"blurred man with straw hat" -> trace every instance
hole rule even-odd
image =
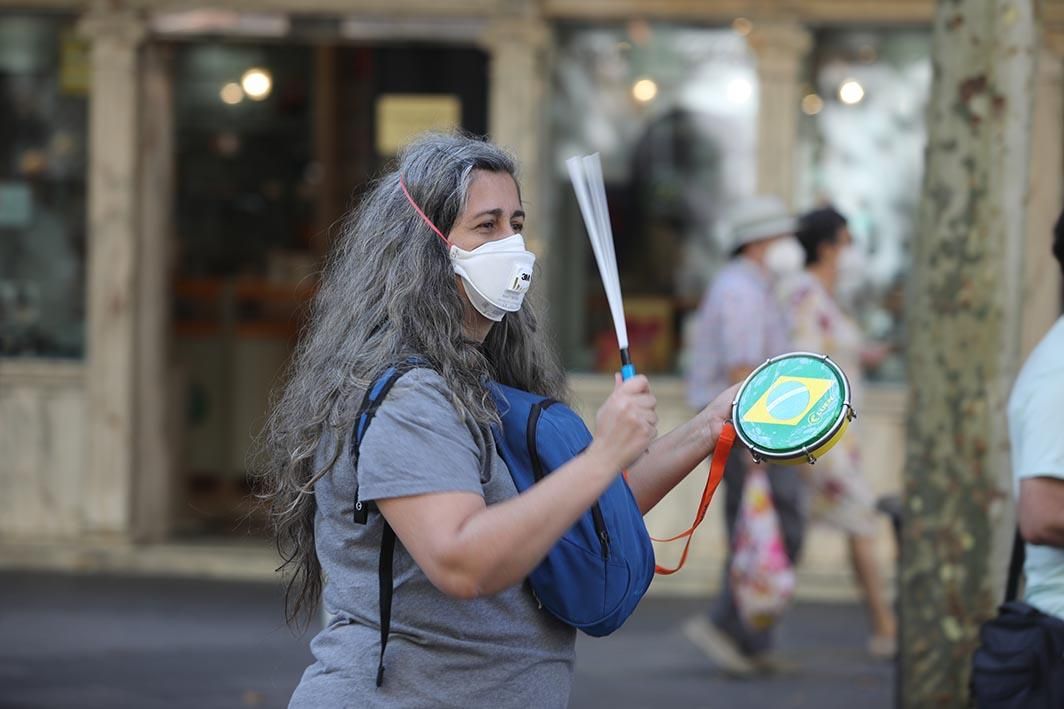
[[[784,311],[777,299],[775,287],[779,280],[802,269],[804,254],[794,235],[798,224],[777,196],[764,195],[748,198],[735,205],[728,216],[723,247],[732,259],[717,275],[703,299],[696,317],[688,378],[688,401],[699,409],[727,387],[746,378],[751,371],[767,359],[792,350]],[[685,635],[725,673],[743,676],[780,669],[780,664],[771,657],[772,628],[757,630],[749,628],[739,615],[729,575],[732,543],[748,467],[754,464],[744,450],[731,455],[725,474],[726,497],[725,507],[730,549],[723,576],[722,591],[709,613],[692,618],[684,627]],[[794,564],[801,548],[805,524],[802,481],[794,471],[770,465],[766,468],[787,555]]]

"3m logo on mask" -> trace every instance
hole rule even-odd
[[[524,293],[529,289],[532,279],[532,272],[521,266],[517,266],[511,278],[510,290],[519,293]]]
[[[787,376],[780,376],[742,417],[744,422],[793,426],[800,423],[831,389],[836,383],[832,380],[807,377]]]

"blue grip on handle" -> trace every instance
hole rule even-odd
[[[634,365],[630,364],[624,364],[621,369],[622,380],[627,380],[635,376],[636,372]]]

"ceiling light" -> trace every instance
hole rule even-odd
[[[732,23],[732,27],[735,32],[741,36],[745,36],[749,35],[753,28],[753,23],[748,19],[744,17],[737,17]]]
[[[823,109],[824,103],[822,98],[815,93],[809,93],[804,96],[801,102],[801,110],[807,115],[812,116],[817,114]]]
[[[750,81],[741,78],[737,78],[728,83],[727,90],[727,97],[730,102],[738,104],[746,103],[751,97],[753,93],[753,87]]]
[[[848,105],[854,105],[861,102],[865,95],[864,89],[858,81],[850,79],[843,82],[839,89],[839,97],[842,102]]]
[[[224,85],[219,92],[220,97],[223,102],[229,105],[234,105],[240,103],[245,97],[244,91],[238,83],[231,82]]]
[[[266,98],[270,95],[272,88],[272,77],[268,70],[257,67],[253,67],[245,71],[241,78],[240,84],[247,96],[253,100],[260,101]]]
[[[658,92],[658,86],[652,79],[641,79],[636,81],[632,88],[632,94],[635,99],[640,102],[645,103],[654,99]]]

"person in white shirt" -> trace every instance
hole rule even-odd
[[[1026,543],[1024,572],[1026,579],[1026,602],[1044,613],[1064,619],[1064,425],[1061,414],[1064,403],[1064,315],[1056,322],[1027,359],[1014,385],[1008,404],[1008,418],[1012,452],[1012,467],[1018,504],[1018,522],[1020,533]],[[1064,274],[1064,213],[1055,225],[1053,251]]]

